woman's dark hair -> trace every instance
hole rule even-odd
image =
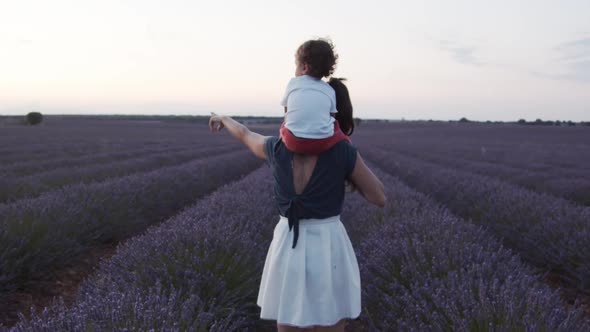
[[[334,52],[334,44],[328,39],[320,38],[315,40],[309,40],[300,45],[296,53],[296,57],[298,62],[307,64],[309,68],[306,74],[319,79],[333,75],[338,58],[338,54]],[[337,78],[331,77],[328,82],[336,92],[336,110],[337,108],[336,118],[342,131],[348,136],[352,135],[354,129],[353,110],[347,86],[341,82],[347,79],[343,78]]]
[[[343,133],[349,136],[353,135],[354,129],[353,108],[347,87],[342,81],[347,80],[344,78],[339,78],[331,77],[328,83],[332,86],[336,93],[336,106],[337,112],[335,116]]]

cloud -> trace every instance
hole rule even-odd
[[[582,61],[578,61],[567,64],[566,70],[560,73],[551,73],[536,71],[531,71],[532,74],[538,77],[560,80],[569,80],[573,81],[586,83],[590,83],[590,60],[586,60]]]
[[[450,54],[453,60],[461,64],[476,66],[486,66],[511,71],[527,73],[537,77],[546,79],[563,80],[586,83],[590,83],[590,37],[584,37],[583,38],[567,41],[559,44],[550,49],[553,53],[553,57],[549,58],[547,65],[543,68],[533,69],[524,65],[505,63],[504,64],[491,62],[483,61],[478,57],[477,52],[479,49],[475,44],[466,44],[452,40],[429,38],[435,42],[440,50]]]
[[[533,71],[532,74],[539,77],[562,80],[569,80],[579,82],[590,83],[590,37],[586,37],[584,38],[561,43],[552,49],[557,54],[552,63],[563,68],[560,72],[554,73],[549,73],[546,71]]]
[[[562,55],[557,59],[560,61],[568,61],[582,59],[586,59],[590,58],[590,36],[585,38],[581,39],[563,43],[555,47],[554,50],[560,53]]]
[[[477,47],[473,46],[461,45],[453,41],[445,40],[439,40],[438,43],[440,49],[447,52],[451,54],[452,58],[459,63],[467,65],[472,65],[481,66],[486,64],[486,63],[477,58],[475,54]]]

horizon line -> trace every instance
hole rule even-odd
[[[464,119],[468,122],[492,122],[509,123],[514,122],[516,123],[521,120],[524,120],[528,123],[533,123],[540,119],[543,122],[562,122],[585,123],[590,122],[590,120],[582,120],[576,121],[572,120],[548,119],[537,118],[533,120],[529,120],[525,118],[521,118],[514,120],[475,120],[464,117],[457,119],[440,119],[404,118],[377,118],[369,117],[365,118],[357,117],[353,118],[368,121],[392,121],[396,122],[413,121],[422,121],[429,122],[442,121],[447,122],[454,121],[458,122]],[[60,116],[84,117],[93,116],[116,117],[124,116],[131,117],[196,117],[206,118],[211,115],[193,114],[143,114],[121,113],[92,113],[88,114],[70,113],[59,114],[47,113],[41,113],[42,115],[47,117]],[[284,116],[252,115],[227,115],[233,118],[253,118],[276,119],[280,119]],[[0,117],[22,117],[29,113],[34,113],[36,112],[28,112],[28,113],[19,115],[15,114],[0,114]]]

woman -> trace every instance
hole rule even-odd
[[[280,213],[280,219],[275,228],[265,263],[257,303],[261,308],[261,319],[277,320],[278,331],[344,331],[347,318],[356,318],[360,313],[360,275],[356,257],[349,239],[339,217],[345,193],[344,181],[348,178],[357,190],[367,201],[383,208],[386,200],[382,182],[372,173],[354,147],[347,141],[342,141],[319,155],[296,154],[287,149],[279,137],[259,135],[229,117],[213,114],[208,122],[212,131],[217,132],[226,127],[232,136],[244,144],[258,157],[266,161],[272,171],[275,182],[275,197]]]

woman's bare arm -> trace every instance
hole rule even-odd
[[[229,133],[245,145],[258,157],[262,159],[267,159],[264,149],[265,142],[268,137],[249,130],[247,127],[228,116],[221,116],[213,113],[209,121],[209,126],[212,132],[219,132],[222,128],[226,127]]]
[[[383,184],[366,165],[363,159],[357,151],[357,157],[354,169],[351,174],[350,179],[356,187],[360,194],[368,201],[380,207],[385,207],[386,198]]]

